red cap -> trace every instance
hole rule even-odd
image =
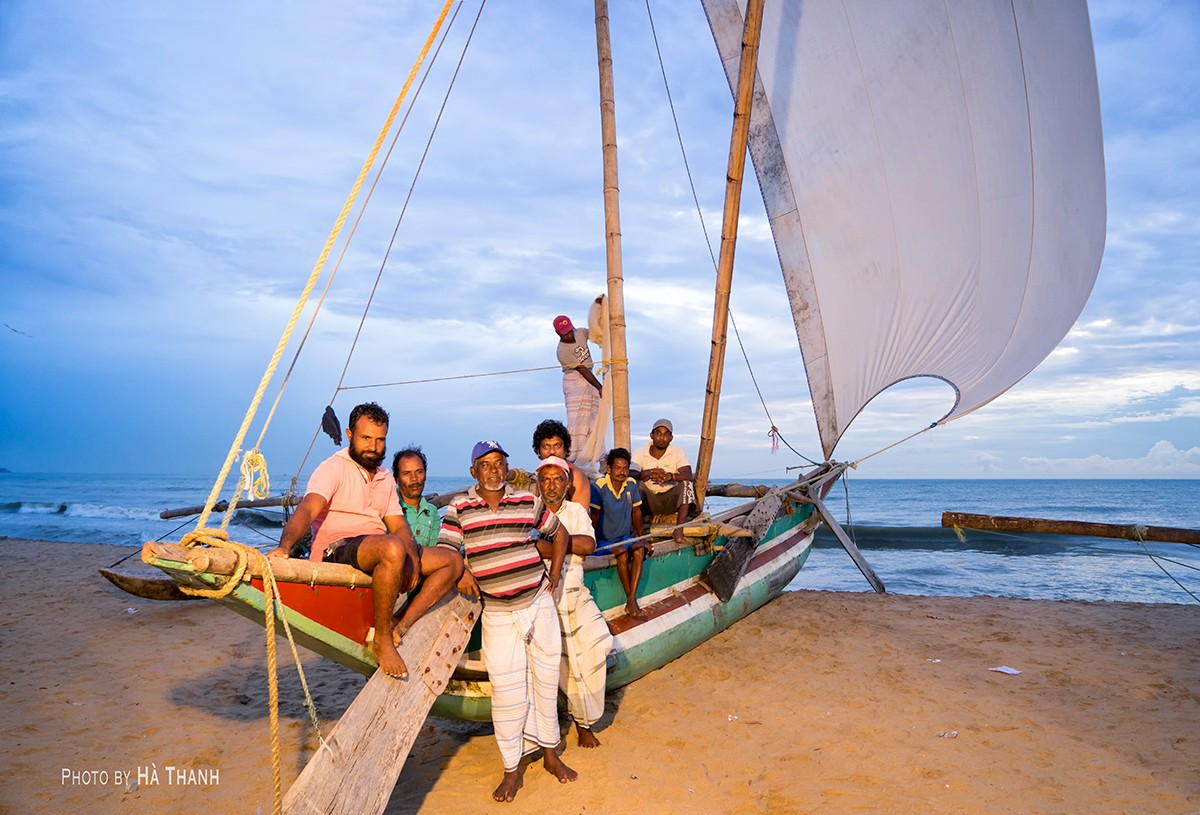
[[[559,315],[553,319],[553,327],[558,335],[563,336],[575,330],[570,319],[564,315]]]

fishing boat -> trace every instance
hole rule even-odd
[[[895,383],[922,376],[940,380],[953,388],[954,405],[931,425],[960,418],[997,397],[1036,367],[1057,345],[1082,311],[1098,271],[1105,233],[1104,168],[1094,59],[1085,0],[1011,0],[856,2],[849,0],[701,0],[734,97],[733,129],[696,489],[704,495],[716,434],[744,157],[752,157],[775,243],[810,391],[824,460],[792,483],[726,512],[692,522],[683,543],[663,542],[646,562],[638,595],[645,617],[624,614],[625,598],[609,557],[587,558],[584,579],[616,635],[606,680],[610,690],[626,685],[724,630],[780,593],[805,562],[817,524],[827,522],[878,590],[883,587],[826,510],[823,498],[848,465],[833,461],[834,448],[866,404]],[[273,566],[279,589],[278,617],[287,621],[299,643],[353,670],[372,675],[377,666],[366,645],[372,618],[370,578],[348,566],[291,560]],[[606,237],[611,346],[606,346],[615,442],[630,447],[615,154],[606,2],[598,0],[596,17],[605,154]],[[190,588],[225,587],[217,602],[261,623],[267,622],[263,575],[225,549],[148,542],[142,558]],[[440,715],[475,720],[489,719],[488,683],[475,639],[432,709]],[[243,444],[243,425],[217,487]]]

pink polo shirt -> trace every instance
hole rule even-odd
[[[393,476],[387,468],[381,466],[372,475],[351,459],[347,450],[341,450],[320,464],[309,479],[306,493],[320,494],[328,503],[327,511],[315,520],[312,526],[313,538],[310,560],[321,561],[325,549],[332,543],[343,538],[367,534],[380,534],[388,532],[382,518],[393,516],[403,516]]]

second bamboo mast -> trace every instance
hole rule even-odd
[[[631,441],[627,353],[626,349],[620,219],[619,215],[617,157],[614,90],[607,0],[595,0],[595,21],[597,40],[603,156],[603,172],[609,323],[608,328],[608,354],[611,361],[611,374],[604,383],[611,389],[615,446],[630,449]]]
[[[699,451],[694,484],[698,505],[703,504],[713,451],[727,337],[728,309],[742,187],[764,0],[749,0],[744,27],[723,215],[722,236],[718,265],[709,369],[707,381]]]

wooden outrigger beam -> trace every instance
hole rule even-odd
[[[817,485],[804,485],[789,493],[798,500],[812,504],[823,521],[850,556],[857,567],[877,593],[887,593],[884,584],[866,560],[860,551],[822,501]],[[841,472],[839,470],[828,475],[819,483],[823,484]]]
[[[1152,526],[1128,525],[1009,516],[998,516],[947,511],[943,513],[941,526],[946,527],[959,527],[992,531],[1030,532],[1035,533],[1073,535],[1147,541],[1200,544],[1200,530]]]
[[[301,501],[301,496],[293,494],[238,502],[238,509],[269,507],[281,506],[286,507],[296,506]],[[167,508],[161,511],[159,516],[162,520],[201,514],[205,505],[178,508]],[[213,505],[213,510],[217,512],[225,512],[228,508],[228,501],[222,500]]]
[[[322,744],[284,796],[283,811],[289,815],[316,813],[331,815],[383,812],[415,740],[436,698],[446,687],[480,612],[479,602],[452,591],[409,629],[399,648],[409,670],[408,679],[398,680],[377,671],[341,717],[327,740],[328,749]]]

